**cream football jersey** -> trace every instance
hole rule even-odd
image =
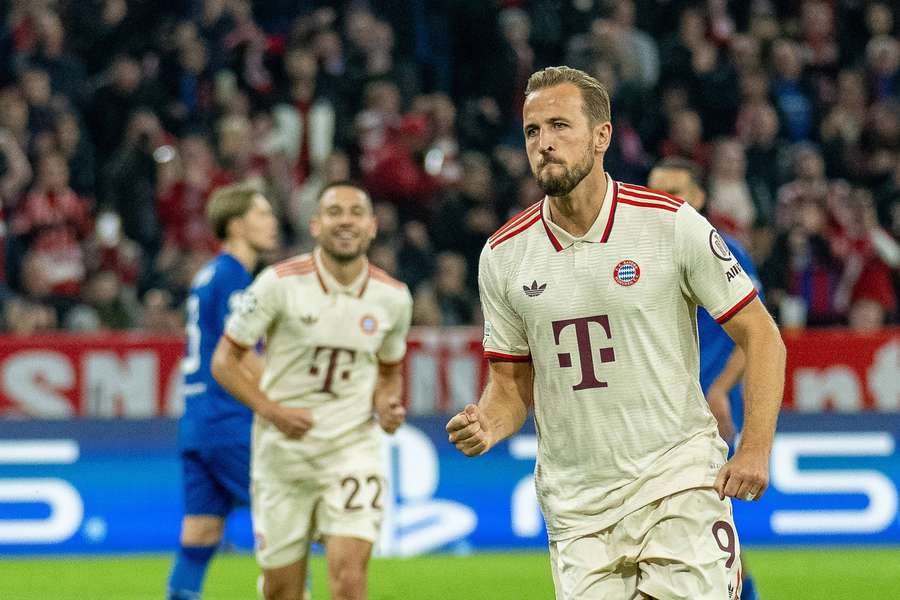
[[[295,473],[311,460],[354,444],[376,449],[377,434],[372,401],[380,363],[396,363],[404,358],[412,308],[412,299],[407,287],[368,263],[357,280],[344,287],[324,268],[318,250],[311,255],[302,255],[267,268],[260,273],[244,295],[241,305],[227,321],[225,335],[235,343],[248,347],[265,338],[265,367],[260,389],[272,400],[289,406],[311,408],[313,425],[300,441],[288,439],[269,421],[256,417],[253,430],[253,476],[293,479],[309,473]]]
[[[754,287],[713,227],[689,205],[674,197],[637,186],[615,182],[608,178],[607,193],[596,221],[585,235],[576,239],[551,222],[547,200],[538,202],[502,227],[489,240],[481,255],[479,273],[480,292],[485,320],[484,346],[486,357],[533,362],[538,453],[535,471],[537,492],[552,541],[603,530],[640,506],[684,489],[712,485],[727,453],[700,387],[696,308],[703,305],[720,323],[727,320],[755,297]]]

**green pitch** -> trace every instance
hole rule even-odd
[[[553,598],[548,562],[545,554],[477,554],[469,556],[437,556],[409,559],[375,559],[371,565],[370,600],[547,600]],[[813,550],[750,550],[746,558],[756,576],[763,600],[877,600],[900,597],[900,549],[817,549]],[[0,560],[0,600],[162,600],[170,557],[123,557],[104,558]],[[256,565],[250,556],[233,554],[218,557],[214,562],[207,582],[205,600],[255,600]],[[323,558],[315,557],[313,563],[314,600],[327,599]]]

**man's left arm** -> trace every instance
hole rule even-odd
[[[380,363],[378,376],[373,397],[373,403],[380,425],[385,432],[392,434],[404,423],[406,413],[402,400],[403,379],[402,362],[396,363]]]
[[[722,467],[716,480],[715,487],[721,498],[728,496],[746,500],[759,499],[765,491],[769,483],[768,464],[783,395],[786,352],[779,330],[760,300],[756,298],[721,325],[741,349],[746,357],[744,388],[744,425],[740,444],[733,458]]]
[[[373,405],[381,427],[385,432],[392,434],[403,424],[406,414],[402,396],[403,388],[403,362],[407,347],[407,338],[411,324],[413,300],[408,290],[404,288],[404,293],[398,307],[398,315],[393,325],[385,337],[377,354],[379,372],[373,397]]]

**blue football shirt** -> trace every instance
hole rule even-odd
[[[187,449],[237,443],[249,444],[252,411],[230,395],[216,382],[211,373],[211,361],[214,350],[223,332],[226,318],[240,300],[241,292],[252,283],[252,276],[233,255],[222,253],[206,264],[195,276],[186,305],[186,323],[187,345],[185,357],[182,363],[184,379],[185,409],[179,425],[179,444],[182,449]]]

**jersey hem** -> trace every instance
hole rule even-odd
[[[605,519],[598,515],[596,521],[582,526],[567,528],[556,531],[547,528],[549,542],[560,542],[600,532],[614,526],[630,514],[664,498],[686,491],[694,489],[714,489],[713,485],[707,481],[689,483],[662,489],[658,492],[647,496],[646,500],[641,500],[639,504],[630,507],[624,512],[617,512],[612,519]]]

